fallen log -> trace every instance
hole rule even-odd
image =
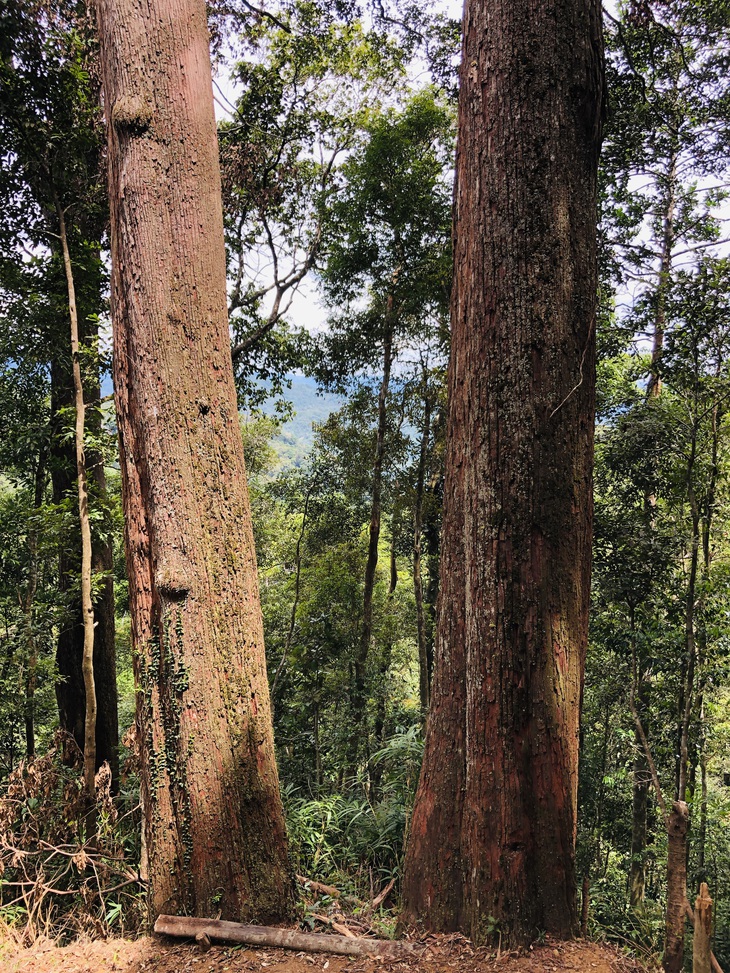
[[[325,952],[343,955],[392,957],[411,952],[412,946],[408,943],[324,934],[306,933],[283,928],[248,925],[228,921],[161,915],[155,921],[154,932],[180,938],[196,938],[202,934],[211,940],[311,952]]]

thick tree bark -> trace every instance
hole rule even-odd
[[[404,877],[405,917],[437,930],[460,929],[478,941],[486,939],[495,919],[510,943],[524,943],[542,931],[570,937],[577,929],[574,853],[576,818],[579,719],[587,629],[591,554],[596,264],[596,175],[600,142],[603,63],[600,4],[595,0],[466,0],[461,76],[455,214],[455,256],[444,513],[433,688],[423,767],[411,827]]]
[[[102,0],[97,4],[110,168],[114,366],[138,704],[137,717],[142,749],[141,785],[152,913],[181,912],[248,920],[280,920],[292,912],[293,886],[275,759],[252,528],[230,353],[220,183],[205,5],[201,0],[155,0],[142,10],[131,0]]]

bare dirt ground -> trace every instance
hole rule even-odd
[[[459,936],[427,938],[417,945],[415,955],[404,961],[351,959],[323,954],[294,953],[278,949],[214,946],[204,953],[199,946],[161,937],[76,943],[62,948],[41,942],[29,949],[22,949],[10,940],[0,940],[0,973],[245,973],[320,973],[416,973],[510,973],[633,973],[644,969],[611,947],[583,941],[539,945],[520,954],[508,953],[497,956],[493,950],[476,949]]]

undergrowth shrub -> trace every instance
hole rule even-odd
[[[627,901],[625,882],[621,881],[622,875],[610,874],[596,880],[590,887],[590,929],[592,938],[607,940],[623,947],[647,961],[652,961],[661,955],[664,933],[664,912],[661,903],[647,898],[641,908],[632,910]]]
[[[399,876],[408,821],[413,802],[424,745],[415,727],[391,738],[371,759],[371,765],[378,770],[379,785],[376,794],[361,781],[359,787],[349,793],[324,795],[317,797],[303,796],[294,789],[285,787],[283,791],[292,860],[298,873],[334,884],[367,897],[374,880],[377,886]]]
[[[47,754],[20,765],[11,773],[0,793],[0,920],[27,944],[41,936],[61,942],[84,933],[96,937],[137,932],[144,918],[145,906],[138,872],[139,854],[139,808],[134,776],[127,770],[120,795],[112,797],[110,768],[105,763],[96,775],[96,806],[90,810],[84,801],[80,753],[72,737],[59,731]]]

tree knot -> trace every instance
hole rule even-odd
[[[137,95],[123,95],[115,101],[112,111],[112,121],[117,130],[126,130],[134,134],[141,134],[149,128],[153,115],[153,109],[150,101]]]

